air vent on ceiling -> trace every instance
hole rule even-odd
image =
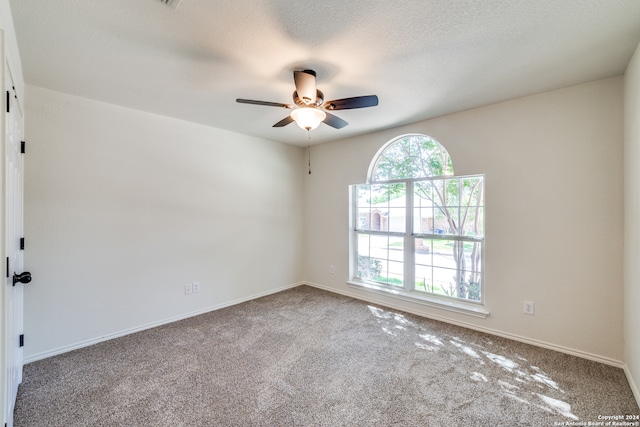
[[[159,0],[160,2],[173,8],[173,9],[177,9],[180,4],[182,0]]]

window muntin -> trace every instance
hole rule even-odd
[[[483,300],[482,276],[484,233],[484,176],[453,177],[452,163],[445,149],[435,139],[422,135],[409,135],[397,139],[388,144],[375,159],[370,170],[369,184],[353,185],[355,203],[354,228],[355,267],[353,277],[358,280],[412,293],[479,303]]]

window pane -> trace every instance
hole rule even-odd
[[[416,198],[414,205],[417,206],[432,206],[434,198],[433,193],[433,181],[417,181],[414,186],[414,190]]]
[[[415,276],[414,289],[420,291],[429,292],[433,292],[433,273],[431,255],[431,251],[423,249],[429,247],[428,245],[431,241],[430,239],[426,245],[419,241],[423,239],[416,239]]]
[[[388,256],[390,260],[398,261],[403,262],[404,260],[404,237],[389,236],[389,247]]]
[[[390,261],[389,264],[388,274],[386,283],[394,286],[403,287],[403,272],[404,264],[401,262],[396,262]]]
[[[415,279],[414,286],[415,290],[426,292],[431,292],[432,276],[432,271],[430,267],[422,266],[416,266]]]
[[[421,181],[416,182],[414,186],[414,198],[413,225],[415,233],[483,237],[484,231],[483,182],[483,177],[470,177],[439,180]],[[432,211],[427,210],[431,205]]]
[[[459,179],[451,179],[447,180],[442,180],[438,186],[446,195],[446,206],[453,207],[458,207],[460,204],[460,184]]]
[[[454,256],[454,248],[459,242],[451,240],[433,240],[432,246],[433,248],[433,263],[432,265],[443,268],[455,269],[456,267]]]
[[[482,177],[474,177],[461,179],[461,187],[462,191],[461,200],[461,235],[467,236],[482,237],[484,234],[484,202],[483,198],[484,190]]]
[[[404,239],[401,237],[381,235],[376,235],[358,234],[358,256],[357,277],[366,280],[402,287],[404,282]]]
[[[445,234],[451,234],[450,224],[447,213],[449,212],[439,207],[434,208],[434,226],[433,233],[442,235]]]
[[[369,207],[370,191],[370,186],[368,185],[357,185],[356,188],[357,206],[360,207]]]
[[[461,290],[457,291],[465,296],[458,297],[460,298],[464,298],[468,300],[475,301],[481,301],[481,274],[478,272],[463,271],[462,274],[463,279],[460,286]]]
[[[386,277],[387,266],[388,260],[389,243],[388,236],[384,235],[371,235],[370,237],[371,257],[378,260],[379,268],[376,272],[377,277],[373,277],[374,280],[380,280],[378,277],[382,275],[385,271],[384,276]]]
[[[459,218],[460,209],[457,207],[448,207],[446,210],[447,221],[449,226],[448,229],[448,234],[458,235],[460,231],[460,216]]]
[[[481,273],[482,271],[482,243],[478,242],[461,242],[464,249],[464,271],[466,271],[470,274]],[[477,278],[472,276],[467,277],[476,281]]]
[[[439,295],[452,297],[456,297],[454,282],[455,284],[455,278],[451,270],[446,269],[434,268],[434,289],[433,293]]]
[[[406,194],[406,185],[403,183],[392,183],[394,184],[360,185],[356,186],[356,219],[355,230],[361,230],[384,231],[405,232]]]
[[[370,244],[369,234],[357,234],[358,239],[357,243],[358,255],[368,257],[370,254],[370,249],[369,251]]]
[[[434,218],[433,209],[431,182],[416,182],[414,185],[414,201],[413,224],[414,233],[433,233],[434,224],[433,223]]]
[[[372,278],[372,265],[370,257],[370,240],[369,235],[365,234],[357,234],[357,270],[356,274],[358,278],[367,279]]]
[[[370,223],[371,213],[369,201],[370,197],[370,185],[357,185],[355,188],[355,194],[356,214],[354,226],[356,230],[366,230],[370,229]]]
[[[414,208],[414,229],[414,233],[421,233],[425,234],[430,233],[434,233],[434,217],[433,208],[421,207],[423,208]]]
[[[406,222],[405,218],[406,208],[395,208],[391,207],[388,212],[388,231],[397,232],[405,232]]]
[[[355,230],[365,230],[370,229],[370,209],[366,208],[356,207],[356,219]]]
[[[415,290],[456,298],[477,301],[481,299],[481,255],[482,244],[478,242],[469,242],[452,240],[422,239],[418,237],[415,241]]]
[[[484,208],[480,207],[470,207],[466,212],[462,214],[464,221],[462,223],[463,228],[461,235],[465,236],[478,237],[484,237]],[[466,218],[464,218],[465,213],[466,214]]]
[[[420,181],[414,184],[414,230],[419,233],[444,235],[449,234],[458,234],[459,226],[459,184],[457,179],[442,180]]]
[[[483,177],[471,177],[469,178],[461,178],[460,183],[462,191],[461,198],[461,206],[483,206]]]
[[[460,231],[459,204],[460,191],[459,180],[457,179],[441,180],[434,184],[436,190],[439,190],[440,198],[440,203],[438,205],[442,214],[444,222],[446,223],[444,234],[458,235]]]

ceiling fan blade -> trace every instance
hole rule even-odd
[[[334,128],[339,129],[340,129],[348,125],[348,122],[336,116],[329,113],[326,113],[326,118],[322,121],[326,124]]]
[[[280,121],[273,125],[273,127],[283,127],[289,124],[295,120],[289,115]]]
[[[279,103],[263,101],[244,99],[237,98],[235,102],[241,103],[257,105],[266,106],[280,107],[290,109],[294,108],[292,107],[294,106],[287,104]]]
[[[294,80],[298,96],[306,105],[310,105],[316,102],[317,89],[316,86],[316,73],[312,70],[304,70],[302,71],[294,71]]]
[[[378,97],[375,95],[369,95],[367,96],[363,96],[339,99],[326,102],[322,107],[328,110],[338,110],[353,109],[369,107],[376,106],[378,105]]]

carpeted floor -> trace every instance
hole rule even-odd
[[[173,426],[534,426],[587,425],[608,416],[640,414],[622,369],[399,312],[305,286],[283,292],[26,365],[15,412],[15,426]]]

